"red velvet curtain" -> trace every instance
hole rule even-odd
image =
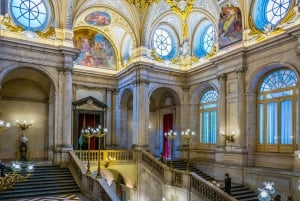
[[[172,141],[167,139],[164,135],[166,133],[173,129],[173,115],[174,114],[171,113],[163,115],[163,156],[164,154],[165,158],[170,159],[171,157],[172,150],[170,149],[172,148],[171,145]]]
[[[89,127],[94,128],[98,126],[99,126],[99,114],[83,113],[79,113],[78,124],[78,130],[79,136],[78,134],[79,138],[81,134],[81,130],[84,128],[88,128]],[[95,137],[94,137],[90,139],[90,149],[93,150],[98,149],[98,141],[97,143]],[[83,149],[87,149],[86,144]],[[86,142],[86,139],[83,139],[83,142]]]

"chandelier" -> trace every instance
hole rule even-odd
[[[5,122],[2,120],[0,120],[0,132],[3,131],[7,131],[10,127],[11,126],[10,123],[6,122]]]
[[[22,165],[20,162],[12,162],[11,166],[9,167],[0,162],[0,168],[1,172],[0,183],[0,192],[13,188],[13,185],[17,182],[22,182],[26,180],[31,174],[33,171],[34,173],[34,167],[32,163],[27,163],[26,168],[27,175],[24,175],[17,173],[21,171],[23,166]],[[9,172],[10,173],[5,173],[5,172]]]

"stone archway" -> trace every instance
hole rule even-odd
[[[133,114],[133,94],[131,90],[129,89],[125,89],[121,95],[120,102],[119,119],[120,117],[120,130],[119,135],[117,138],[118,142],[117,142],[120,147],[127,148],[129,149],[132,148],[133,142],[132,128]]]
[[[177,154],[176,152],[176,148],[180,143],[180,138],[179,136],[172,141],[168,140],[164,137],[164,133],[171,129],[175,131],[179,134],[180,124],[180,99],[178,93],[172,89],[167,87],[158,87],[151,93],[149,107],[149,119],[148,140],[150,152],[157,156],[159,156],[162,152],[168,158],[176,158]]]
[[[0,93],[1,98],[0,103],[1,118],[5,119],[7,121],[11,122],[12,126],[5,134],[1,135],[0,150],[0,158],[6,160],[11,160],[20,159],[20,151],[19,153],[20,139],[21,135],[25,132],[29,140],[27,144],[27,149],[26,158],[30,160],[49,160],[48,146],[49,148],[53,142],[51,139],[53,139],[54,132],[51,128],[52,123],[50,121],[50,113],[54,112],[49,108],[53,108],[54,100],[54,86],[49,77],[45,73],[33,68],[25,67],[23,68],[15,68],[8,72],[2,80],[2,87]],[[15,123],[17,119],[21,121],[33,121],[33,125],[29,128],[25,130],[21,130]]]

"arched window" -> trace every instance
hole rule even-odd
[[[259,86],[258,93],[258,143],[258,151],[275,152],[293,152],[293,147],[295,143],[295,127],[296,113],[295,115],[296,107],[296,88],[297,78],[294,72],[288,69],[281,69],[272,72],[266,76],[264,78]]]
[[[218,94],[216,90],[212,89],[207,91],[202,95],[202,96],[200,100],[200,119],[199,117],[200,122],[199,133],[200,135],[199,140],[200,138],[200,143],[205,144],[216,144],[217,134],[217,111],[218,103],[217,105],[218,98]]]
[[[43,30],[49,25],[50,21],[51,14],[49,2],[46,0],[11,0],[9,10],[10,8],[10,13],[14,22],[15,23],[19,26],[23,26],[25,30],[34,31],[39,30],[37,31],[41,31]]]
[[[253,9],[252,15],[253,21],[256,28],[262,31],[265,31],[266,27],[273,28],[277,26],[287,14],[290,9],[291,9],[292,1],[290,0],[255,0],[253,4],[252,11]]]
[[[194,45],[193,43],[194,49],[194,53],[198,58],[203,57],[207,55],[211,51],[216,40],[216,32],[214,27],[211,22],[206,21],[198,28],[195,34],[194,41]]]
[[[176,46],[174,42],[174,38],[170,31],[168,27],[164,28],[159,28],[155,30],[153,37],[153,47],[157,55],[158,55],[163,59],[170,59],[174,57],[176,50]]]

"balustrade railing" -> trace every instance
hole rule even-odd
[[[196,174],[194,173],[190,173],[190,184],[192,192],[196,194],[196,195],[203,196],[210,200],[219,201],[239,201],[234,198],[230,196],[212,183],[202,178]]]
[[[94,201],[99,200],[120,201],[120,200],[110,189],[103,187],[105,186],[105,182],[101,180],[102,179],[98,180],[97,179],[92,177],[89,175],[84,174],[85,170],[85,169],[80,158],[77,157],[78,155],[86,157],[87,155],[78,153],[82,151],[71,151],[70,154],[70,168],[74,175],[76,180],[80,180],[80,188],[82,192],[85,192],[85,196],[88,196],[90,200]]]
[[[103,161],[119,161],[117,162],[126,161],[130,161],[134,160],[134,155],[132,150],[101,150],[100,153],[100,160]],[[98,157],[99,151],[97,150],[90,150],[89,152],[86,150],[76,150],[74,151],[79,159],[84,162],[88,161],[88,155],[90,152],[90,162],[96,162],[98,161]]]
[[[103,161],[112,160],[116,162],[140,161],[142,162],[151,169],[153,173],[162,178],[165,183],[173,185],[178,187],[185,188],[190,188],[193,193],[201,197],[204,197],[209,200],[220,201],[238,201],[226,193],[218,187],[211,183],[194,173],[187,173],[184,171],[177,170],[169,168],[168,166],[162,163],[156,158],[148,152],[141,150],[101,150],[100,153],[100,159]],[[82,150],[77,150],[73,152],[78,156],[81,161],[86,162],[88,158],[88,151]],[[90,161],[95,163],[98,159],[98,150],[90,150]],[[102,192],[105,189],[101,189]]]

